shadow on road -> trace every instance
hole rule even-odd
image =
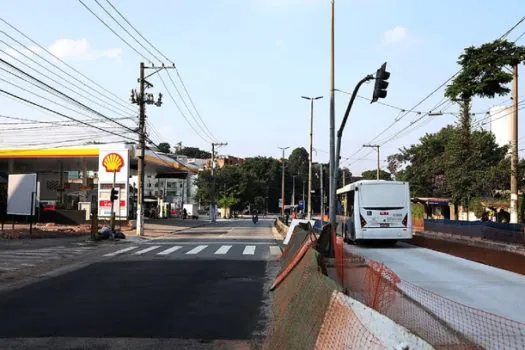
[[[260,314],[267,261],[205,260],[163,260],[159,261],[133,261],[97,263],[67,274],[41,281],[14,291],[1,294],[0,302],[0,338],[27,337],[92,337],[101,338],[118,337],[141,338],[193,338],[205,340],[220,339],[250,339],[254,332],[260,331]]]

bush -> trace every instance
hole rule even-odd
[[[412,203],[411,206],[412,216],[420,219],[424,219],[425,217],[425,209],[423,204],[419,203]]]
[[[477,218],[480,218],[485,211],[485,209],[481,202],[482,201],[478,198],[474,198],[470,201],[469,206],[469,208],[468,209],[474,213]]]

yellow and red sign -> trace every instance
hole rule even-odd
[[[107,172],[120,172],[121,169],[124,165],[124,160],[122,156],[120,154],[116,153],[109,153],[103,158],[102,163]]]

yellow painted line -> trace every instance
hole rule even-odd
[[[87,148],[83,149],[22,149],[0,150],[0,158],[35,157],[98,157],[100,152],[98,148]]]

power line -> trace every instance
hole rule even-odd
[[[141,43],[122,25],[121,24],[114,16],[110,14],[104,6],[102,6],[98,0],[94,0],[100,8],[102,8],[105,13],[118,25],[122,29],[138,44],[149,54],[160,62],[162,62],[162,60],[161,60]]]
[[[113,113],[120,114],[120,112],[99,102],[82,95],[82,94],[50,77],[34,68],[5,51],[0,49],[0,52],[4,53],[21,64],[27,67],[50,80],[55,83],[76,94],[97,105],[113,112]],[[77,85],[66,80],[62,77],[36,61],[19,51],[15,48],[0,39],[0,42],[4,44],[12,49],[35,63],[39,66],[74,86],[82,91],[83,91],[96,98],[93,94]]]
[[[369,143],[374,141],[381,135],[389,129],[403,118],[410,112],[411,112],[420,105],[427,100],[433,95],[447,84],[459,74],[463,69],[459,69],[458,71],[435,89],[431,93],[426,96],[412,108],[403,115],[395,119],[393,123],[388,126],[371,140]],[[503,39],[508,36],[511,32],[523,22],[525,21],[525,16],[523,16],[515,25],[508,30],[501,36],[497,39],[499,40]],[[411,124],[403,129],[399,132],[394,135],[395,137],[405,130],[411,127],[415,122],[412,122]],[[445,97],[438,105],[444,104],[446,102],[450,100]],[[416,122],[422,119],[431,113],[427,113],[419,118]],[[356,153],[357,153],[364,149],[362,146]],[[394,138],[391,138],[386,141],[383,144],[392,140]],[[436,107],[431,109],[432,112]]]
[[[153,63],[150,59],[147,58],[142,54],[134,47],[127,41],[123,38],[101,18],[93,11],[92,11],[90,7],[85,4],[82,0],[78,0],[84,7],[112,32],[129,47],[148,62]]]
[[[117,8],[108,0],[105,1],[113,8],[113,9],[130,27],[145,41],[161,56],[167,61],[173,64],[174,66],[174,63],[160,51],[145,37],[135,28]]]
[[[0,88],[0,92],[4,94],[15,98],[47,111],[51,112],[55,114],[66,118],[81,124],[97,129],[106,133],[112,134],[116,136],[123,137],[131,140],[137,142],[134,138],[126,137],[116,133],[88,123],[82,121],[78,119],[74,118],[42,105],[24,98],[17,95],[4,90]]]
[[[204,130],[190,110],[180,92],[177,88],[169,72],[167,73],[170,80],[177,91],[180,98],[188,110],[190,114],[204,134],[212,140],[217,140],[204,122],[193,101],[177,67],[175,67],[178,77],[184,90],[190,101],[190,103],[195,111],[204,128]],[[129,26],[153,48],[164,58],[171,62],[166,55],[163,54],[132,25],[130,21],[126,19],[124,15],[110,2],[106,0],[110,5]],[[106,23],[83,3],[82,0],[78,0],[109,29],[120,39],[129,46],[133,48],[138,54],[149,62],[152,62],[140,53],[119,35]],[[125,29],[115,17],[109,14],[108,11],[103,8],[97,0],[95,0],[114,21],[130,36],[151,55],[158,60],[161,61],[156,55],[154,55],[137,40],[129,31]],[[177,104],[177,108],[181,111],[181,110]],[[167,86],[164,87],[168,90]],[[192,129],[195,130],[192,125]]]
[[[113,97],[109,97],[98,90],[93,88],[81,80],[61,68],[57,65],[38,54],[35,53],[38,57],[52,65],[65,74],[70,77],[74,79],[83,85],[89,88],[108,100],[112,101],[131,111],[135,112],[129,105],[129,104],[112,92],[85,75],[69,64],[60,58],[51,53],[50,51],[14,26],[12,25],[2,18],[0,18],[0,22],[1,21],[33,44],[57,60],[82,77],[99,88],[107,93]],[[11,38],[7,33],[3,32],[4,34]]]
[[[188,111],[190,115],[196,123],[197,125],[203,133],[205,135],[211,139],[217,141],[209,131],[207,133],[198,122],[185,101],[182,96],[179,90],[176,86],[169,72],[166,72],[168,76],[168,77],[176,91],[180,98],[183,103]],[[207,130],[207,126],[203,123],[203,124]]]
[[[74,126],[74,124],[70,124],[73,122],[61,121],[45,121],[25,118],[9,116],[5,115],[0,115],[0,118],[8,119],[13,120],[23,121],[25,123],[0,123],[0,125],[8,125],[6,124],[14,125],[19,124],[17,125],[28,124],[56,124],[65,125],[65,124]],[[83,120],[86,122],[92,122],[94,123],[99,121],[103,122],[107,122],[105,120],[101,119],[96,120],[94,119],[87,120],[89,121]],[[122,118],[117,118],[115,119],[121,120],[128,119],[124,117]]]
[[[162,83],[168,94],[184,119],[191,128],[195,133],[198,136],[206,143],[211,143],[211,141],[203,137],[195,128],[189,121],[188,119],[174,98],[167,86],[162,77],[159,73],[159,77]]]
[[[43,85],[62,96],[66,98],[74,103],[83,107],[97,115],[98,115],[124,128],[130,131],[135,132],[134,130],[118,122],[117,122],[101,113],[87,106],[81,102],[60,91],[49,85],[37,78],[15,66],[4,60],[0,58],[0,61],[26,76],[33,80],[37,81],[39,84]]]

